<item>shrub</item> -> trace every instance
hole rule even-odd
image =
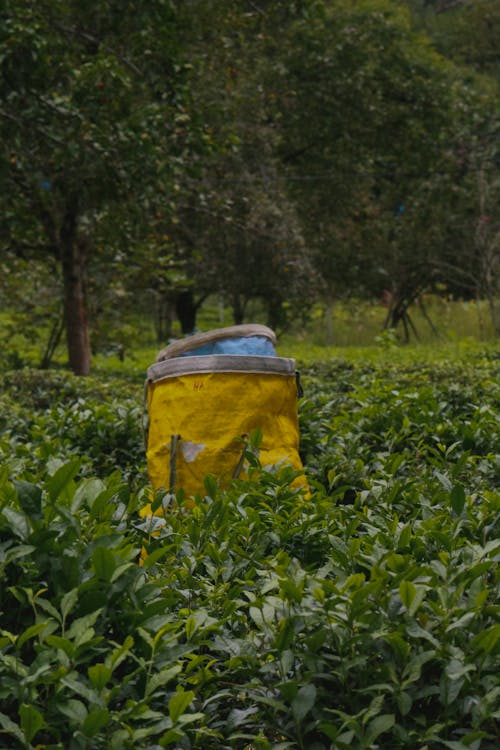
[[[36,476],[51,459],[60,462],[74,455],[82,458],[80,471],[84,474],[91,474],[104,477],[116,470],[121,471],[131,482],[144,480],[144,447],[142,431],[142,388],[137,386],[128,386],[112,381],[99,381],[95,379],[80,379],[68,373],[37,371],[21,371],[5,374],[2,379],[4,391],[2,413],[0,417],[0,456]]]
[[[143,478],[144,456],[139,447],[138,405],[133,401],[102,403],[84,387],[55,403],[40,401],[25,412],[9,401],[13,418],[0,441],[6,460],[0,471],[0,746],[7,748],[90,750],[105,748],[221,750],[370,750],[385,746],[395,750],[496,750],[500,734],[500,628],[499,615],[500,495],[498,359],[483,357],[458,370],[452,365],[331,363],[313,367],[303,374],[307,394],[301,405],[302,449],[307,462],[310,494],[297,490],[292,470],[265,471],[254,460],[249,479],[221,490],[212,476],[190,510],[180,491],[176,498],[158,491],[153,499]],[[165,517],[142,518],[139,509],[152,499],[154,507],[169,504]],[[20,440],[18,428],[25,427],[30,443]],[[120,464],[121,470],[106,474],[104,470]]]

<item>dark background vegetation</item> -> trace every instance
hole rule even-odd
[[[318,301],[328,310],[339,300],[384,300],[387,327],[399,327],[404,339],[414,335],[411,307],[429,293],[482,301],[488,307],[492,333],[498,335],[498,134],[498,46],[500,14],[498,0],[327,0],[267,1],[155,0],[80,2],[73,0],[3,0],[0,11],[0,120],[1,150],[0,299],[11,315],[1,320],[4,349],[16,331],[44,334],[42,365],[48,366],[63,333],[72,370],[88,374],[91,356],[101,344],[123,348],[131,312],[142,311],[154,321],[159,342],[168,340],[176,319],[183,334],[194,330],[197,313],[210,294],[223,299],[235,323],[255,316],[279,330],[303,320]]]

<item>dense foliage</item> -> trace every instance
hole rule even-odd
[[[428,290],[488,301],[493,331],[498,334],[499,231],[498,226],[498,71],[496,49],[499,18],[494,0],[444,3],[395,0],[261,0],[247,3],[209,0],[131,0],[126,6],[115,0],[82,3],[77,0],[4,0],[0,8],[0,298],[17,317],[0,328],[0,338],[9,339],[20,318],[36,337],[40,318],[49,323],[43,363],[46,367],[65,328],[69,363],[75,373],[88,374],[91,355],[105,339],[123,345],[123,317],[140,309],[154,320],[159,338],[168,339],[176,316],[185,334],[195,329],[197,311],[210,293],[224,298],[236,322],[242,322],[257,299],[263,319],[280,330],[307,313],[317,298],[386,298],[389,326],[403,325],[408,338],[412,330],[408,309]]]
[[[500,358],[492,348],[470,350],[453,360],[399,359],[389,352],[385,359],[337,360],[302,368],[306,394],[300,405],[302,447],[310,488],[308,496],[298,491],[288,470],[272,471],[254,465],[249,478],[222,490],[210,476],[193,510],[185,508],[181,495],[154,529],[138,512],[149,496],[141,444],[141,387],[115,382],[81,381],[62,373],[16,372],[4,375],[0,443],[0,746],[60,750],[139,748],[366,750],[382,747],[422,750],[495,750],[500,740],[499,522],[500,518]],[[137,563],[143,547],[149,552],[142,566]]]

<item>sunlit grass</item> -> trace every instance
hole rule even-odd
[[[306,328],[293,327],[278,338],[277,353],[282,356],[294,357],[299,363],[307,364],[341,358],[353,361],[383,361],[390,354],[391,360],[404,362],[417,349],[419,358],[427,360],[466,356],[468,352],[489,342],[488,346],[496,347],[486,304],[460,301],[451,302],[441,298],[428,298],[424,309],[417,307],[410,313],[419,338],[413,336],[409,344],[403,343],[401,331],[383,331],[383,325],[387,311],[381,304],[356,301],[335,304],[329,314],[324,307],[318,303]],[[110,330],[108,344],[99,346],[92,356],[92,370],[94,374],[105,373],[111,376],[139,381],[156,358],[158,352],[167,342],[157,342],[152,321],[141,316],[134,320],[124,320],[114,343],[114,334]],[[0,316],[0,343],[2,347],[1,369],[6,370],[40,366],[49,331],[44,328],[14,327],[12,317],[4,311]],[[230,309],[222,306],[215,299],[201,310],[198,319],[199,331],[232,324]],[[63,336],[50,365],[54,368],[67,368],[67,359],[65,342]],[[256,307],[253,322],[265,323],[265,315]],[[180,336],[177,324],[173,331],[174,336]],[[127,330],[125,345],[123,341],[124,326]]]

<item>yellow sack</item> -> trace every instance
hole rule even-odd
[[[161,487],[171,491],[182,488],[189,497],[202,490],[206,474],[214,474],[223,484],[240,475],[246,445],[245,440],[255,429],[263,432],[259,455],[262,466],[286,463],[298,470],[303,470],[298,451],[299,439],[297,412],[298,386],[294,360],[275,356],[216,354],[200,355],[166,358],[148,368],[147,393],[148,418],[147,453],[148,471],[154,491]]]

